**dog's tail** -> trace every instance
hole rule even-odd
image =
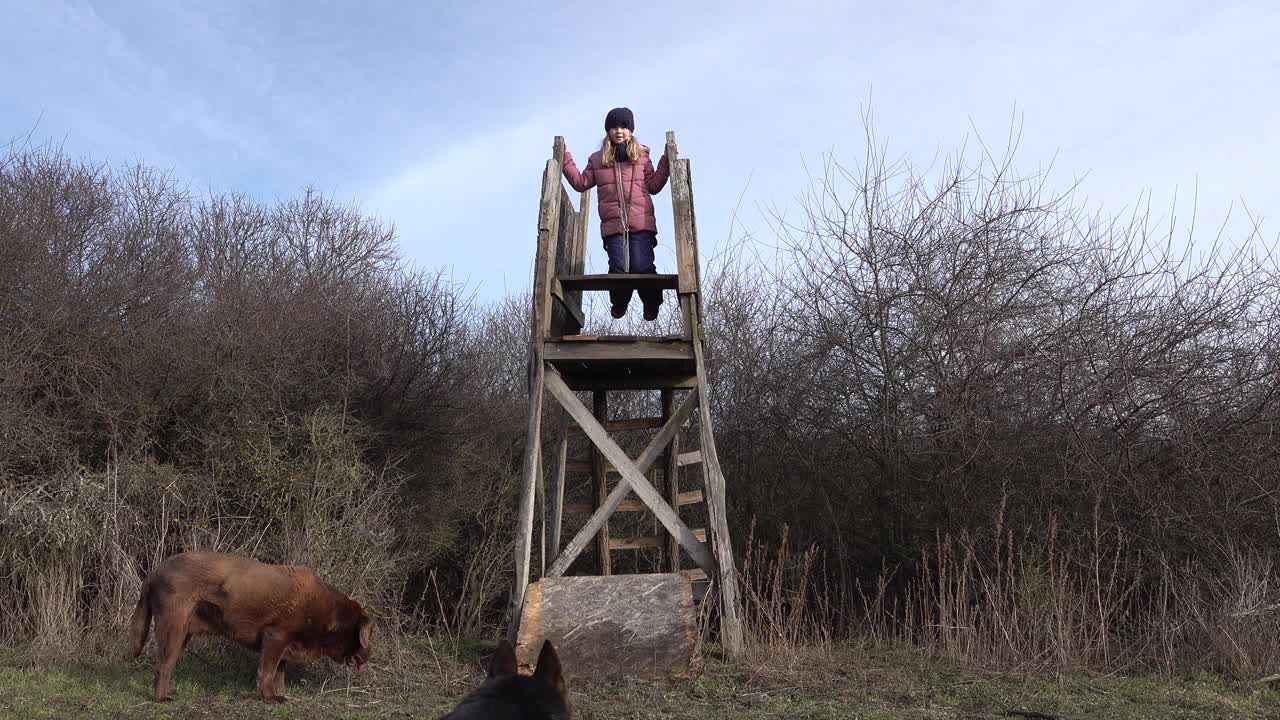
[[[151,587],[150,578],[142,584],[140,596],[132,617],[130,627],[130,636],[132,647],[132,654],[135,658],[140,655],[148,639],[151,623],[152,612],[150,599],[151,593]]]

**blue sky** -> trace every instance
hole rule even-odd
[[[7,31],[0,47],[0,138],[34,133],[78,156],[123,163],[137,159],[170,169],[197,190],[239,190],[265,200],[289,196],[309,184],[395,223],[405,257],[426,268],[445,267],[485,299],[526,287],[532,264],[540,174],[557,133],[582,158],[600,142],[606,110],[622,104],[635,110],[638,136],[657,150],[667,129],[676,130],[682,155],[691,158],[703,258],[734,231],[768,235],[765,207],[791,208],[827,152],[850,164],[863,154],[862,112],[870,106],[880,140],[923,163],[971,143],[975,127],[990,142],[1002,142],[1016,113],[1023,132],[1018,167],[1029,171],[1052,161],[1058,187],[1084,175],[1088,203],[1119,211],[1150,191],[1156,213],[1167,214],[1177,190],[1181,217],[1197,191],[1201,232],[1210,237],[1234,203],[1233,235],[1244,240],[1243,201],[1273,241],[1280,204],[1280,93],[1280,2],[934,3],[770,2],[530,3],[434,2],[249,2],[0,0]],[[659,270],[671,268],[670,199],[666,189],[659,197]],[[593,241],[588,268],[603,272],[603,250]]]

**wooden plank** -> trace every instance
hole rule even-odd
[[[610,432],[630,430],[657,429],[662,427],[665,423],[665,417],[643,417],[615,420],[610,422],[606,427]],[[671,391],[667,390],[663,395],[670,395]]]
[[[535,516],[538,535],[536,543],[538,550],[538,556],[537,573],[539,577],[545,575],[547,559],[547,512],[545,492],[545,484],[543,474],[542,449],[540,444],[536,451],[538,455],[537,472],[534,485],[535,491]]]
[[[679,453],[679,436],[676,435],[664,450],[662,461],[664,485],[669,504],[678,510],[680,506],[679,467],[677,460]],[[668,572],[679,572],[681,563],[678,540],[669,533],[665,533],[663,565]],[[661,417],[657,419],[664,421],[670,417],[673,407],[673,391],[663,389],[660,394]]]
[[[675,290],[678,286],[677,274],[649,274],[617,273],[615,274],[601,274],[562,276],[559,280],[565,289],[579,291],[604,291],[618,289],[646,289]]]
[[[678,291],[681,295],[699,292],[696,270],[697,264],[694,238],[692,232],[693,221],[690,180],[686,170],[688,162],[677,159],[675,151],[675,133],[669,130],[666,135],[666,153],[670,170],[671,194],[673,214],[674,241],[677,263]]]
[[[701,666],[695,597],[690,579],[677,574],[641,574],[600,577],[545,578],[531,586],[521,632],[515,646],[520,671],[530,673],[545,640],[552,641],[568,680],[579,678],[596,680],[613,676],[657,680],[686,678],[696,673]]]
[[[550,281],[555,265],[555,233],[559,226],[559,196],[562,189],[560,164],[554,159],[549,159],[544,168],[537,226],[538,247],[534,268],[533,299],[528,366],[529,411],[525,447],[519,484],[520,490],[516,519],[515,544],[515,575],[507,613],[509,639],[513,642],[517,636],[524,596],[529,581],[533,530],[535,483],[541,480],[540,456],[542,401],[545,373],[542,351],[544,339],[550,324]],[[556,146],[563,147],[561,138]]]
[[[609,550],[628,550],[652,548],[657,548],[661,544],[660,539],[656,536],[649,536],[645,537],[623,538],[615,538],[610,540],[609,545]]]
[[[683,335],[640,335],[626,334],[604,335],[584,335],[580,334],[566,337],[560,339],[561,342],[633,342],[639,340],[647,340],[656,342],[667,341],[675,341],[688,340]]]
[[[678,493],[677,500],[673,507],[700,503],[704,501],[702,490],[693,490]],[[614,512],[640,512],[649,509],[642,501],[636,498],[629,498],[624,500],[615,508]],[[587,514],[595,511],[596,505],[592,502],[574,502],[564,504],[564,513]]]
[[[610,550],[621,550],[634,549],[657,548],[663,545],[662,539],[658,536],[644,536],[642,537],[620,538],[611,539],[609,545]],[[701,541],[705,542],[706,538],[706,529],[699,528],[693,530],[693,534]]]
[[[571,272],[575,275],[583,274],[585,267],[585,250],[589,228],[591,197],[590,189],[582,192],[580,196],[579,215],[578,220],[579,222],[574,254],[574,261],[571,266]],[[581,291],[576,294],[580,302],[581,296]]]
[[[558,281],[553,280],[552,285],[552,295],[559,303],[564,310],[577,324],[578,328],[585,326],[585,316],[581,306],[580,295],[576,297],[571,293],[564,291],[561,285]],[[577,335],[564,335],[559,337],[581,337]]]
[[[691,343],[683,341],[671,342],[638,341],[630,343],[609,343],[565,342],[557,340],[551,340],[544,345],[544,358],[551,362],[605,361],[610,362],[681,361],[692,363],[694,357]]]
[[[678,459],[678,465],[682,467],[690,465],[699,464],[703,462],[702,450],[697,450],[679,454]]]
[[[708,575],[700,568],[693,568],[695,569],[684,570],[680,571],[680,574],[691,581],[706,580]]]
[[[608,372],[600,371],[574,372],[561,367],[563,380],[575,391],[611,390],[636,390],[671,389],[690,390],[696,388],[697,380],[693,374],[685,372]]]
[[[687,505],[704,503],[704,494],[702,489],[695,489],[697,490],[683,491],[678,494],[678,504],[682,506]]]
[[[572,201],[560,182],[559,191],[559,214],[553,242],[554,249],[550,290],[553,301],[549,308],[551,316],[547,334],[553,337],[577,334],[584,324],[580,309],[580,298],[576,303],[561,291],[557,298],[557,284],[556,280],[558,276],[571,274],[572,253],[578,224]],[[574,314],[575,305],[580,312]]]
[[[606,460],[603,453],[593,445],[590,449],[591,457],[591,471],[593,491],[596,509],[603,505],[608,495]],[[597,572],[601,576],[611,575],[611,561],[609,551],[609,531],[607,520],[599,526],[596,545],[598,560]],[[593,395],[594,416],[600,423],[608,419],[607,391],[595,391]]]
[[[707,392],[699,313],[691,312],[694,334],[693,344],[697,355],[700,438],[703,457],[703,480],[709,522],[713,537],[712,547],[716,561],[716,567],[702,567],[714,576],[721,595],[721,639],[727,655],[732,659],[740,657],[743,651],[744,636],[740,613],[737,576],[728,528],[725,503],[726,495],[726,483],[718,463],[711,416],[711,404]],[[555,370],[549,370],[548,381],[552,380],[550,373]]]
[[[600,527],[635,486],[644,485],[637,493],[653,509],[656,505],[665,509],[665,513],[654,511],[660,522],[670,531],[684,529],[680,536],[681,544],[701,567],[709,562],[714,569],[714,562],[704,546],[698,543],[673,510],[667,507],[642,474],[660,457],[662,451],[690,416],[695,406],[696,393],[690,393],[672,415],[671,419],[650,442],[635,463],[631,463],[624,453],[598,425],[587,434],[616,465],[625,464],[627,469],[622,478],[603,504],[565,547],[547,572],[548,577],[562,575]],[[583,428],[595,421],[559,377],[559,373],[552,368],[547,373],[548,379],[555,378],[553,393]]]
[[[693,339],[692,330],[693,325],[691,320],[693,304],[691,300],[694,296],[690,294],[683,294],[679,296],[679,304],[681,315],[683,338],[690,341]]]
[[[701,292],[700,271],[700,265],[698,249],[698,239],[696,215],[696,204],[692,189],[691,169],[689,159],[679,161],[682,166],[682,174],[689,189],[688,202],[691,222],[689,228],[691,235],[692,262],[694,275],[694,281],[697,291],[695,295],[698,318],[705,318],[705,311]]]

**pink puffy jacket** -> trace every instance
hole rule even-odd
[[[596,186],[602,237],[624,233],[624,216],[627,231],[657,231],[653,203],[650,196],[661,191],[668,180],[669,172],[667,157],[663,154],[655,171],[647,146],[641,145],[642,151],[639,161],[615,162],[612,168],[604,167],[601,161],[602,153],[598,150],[590,156],[585,170],[580,173],[567,147],[564,152],[563,174],[572,187],[581,192]]]

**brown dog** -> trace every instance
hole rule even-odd
[[[324,656],[362,670],[370,655],[371,621],[360,605],[318,578],[308,567],[264,564],[248,558],[214,553],[191,552],[173,556],[155,568],[145,582],[131,622],[132,653],[136,658],[145,646],[153,615],[159,656],[154,688],[156,701],[168,700],[173,671],[190,636],[205,634],[223,636],[261,654],[257,678],[257,692],[266,702],[284,702],[284,662],[307,662]]]

